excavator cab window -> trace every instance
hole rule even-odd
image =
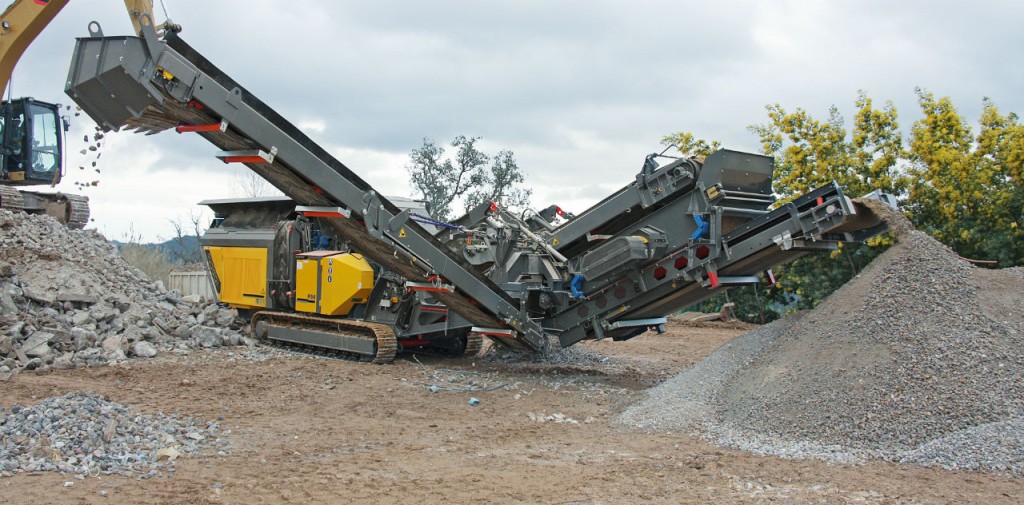
[[[0,109],[0,136],[2,143],[0,154],[3,179],[16,183],[21,182],[27,184],[58,183],[62,174],[62,123],[57,105],[36,101],[30,98],[23,98],[3,103]]]

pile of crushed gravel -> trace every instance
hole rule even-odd
[[[560,348],[556,339],[551,339],[548,349],[544,352],[522,351],[504,348],[494,345],[487,346],[481,353],[479,359],[484,362],[501,363],[523,363],[545,365],[576,366],[589,366],[607,364],[611,359],[599,353],[579,347]]]
[[[858,276],[814,310],[796,314],[738,337],[687,371],[649,391],[646,398],[620,415],[621,422],[649,430],[697,433],[718,444],[787,457],[816,457],[840,462],[875,458],[955,469],[981,469],[1024,474],[1024,270],[1017,268],[998,271],[976,269],[927,235],[900,223],[898,242]]]
[[[9,476],[23,472],[54,471],[92,476],[114,474],[142,478],[154,477],[164,471],[173,472],[174,460],[181,455],[192,455],[211,445],[226,445],[227,441],[219,437],[230,434],[230,430],[221,431],[217,422],[204,423],[198,419],[189,417],[181,418],[161,413],[154,415],[139,415],[131,407],[105,400],[98,396],[72,392],[65,396],[48,398],[31,407],[12,406],[8,409],[0,409],[0,476]]]
[[[113,244],[94,231],[70,230],[51,217],[0,210],[0,381],[23,369],[68,368],[103,365],[124,360],[129,357],[151,357],[162,351],[254,343],[239,332],[235,311],[184,297],[147,278],[144,274],[124,261]]]

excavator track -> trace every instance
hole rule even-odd
[[[69,228],[78,229],[83,229],[88,222],[90,213],[88,203],[88,197],[77,195],[61,194],[65,199],[67,207],[66,218],[66,224]]]
[[[381,364],[392,363],[398,350],[398,343],[393,331],[389,326],[382,324],[309,315],[271,311],[262,311],[252,315],[251,324],[255,336],[273,343],[294,346],[307,350],[327,351],[338,357]],[[375,353],[371,356],[364,351],[370,347],[370,340]],[[283,330],[287,335],[270,335]],[[353,343],[360,344],[361,349],[354,349]]]
[[[16,212],[25,211],[31,214],[43,213],[52,216],[69,228],[76,229],[83,229],[89,221],[89,214],[88,197],[61,193],[50,193],[30,191],[23,192],[13,187],[7,186],[0,186],[0,207]]]
[[[10,210],[18,213],[24,209],[24,199],[20,191],[13,187],[7,186],[0,186],[0,208]]]

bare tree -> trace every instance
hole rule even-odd
[[[234,193],[242,197],[250,197],[250,198],[267,196],[284,195],[279,190],[252,170],[239,170],[232,175],[232,185],[234,189]]]
[[[170,256],[173,262],[178,265],[190,265],[202,262],[202,250],[198,238],[206,228],[204,212],[200,210],[193,210],[188,217],[187,223],[180,217],[170,221],[175,230],[175,234],[171,241]]]

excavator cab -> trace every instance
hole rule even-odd
[[[21,98],[16,100],[4,101],[0,107],[0,183],[18,186],[23,185],[58,184],[63,174],[63,136],[68,124],[60,115],[60,106],[27,98]]]

